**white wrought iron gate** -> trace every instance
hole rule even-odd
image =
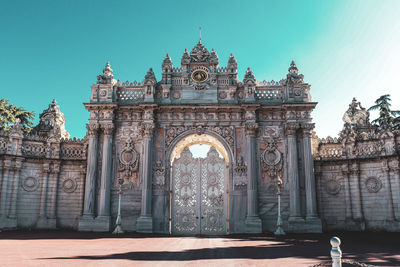
[[[215,148],[211,146],[206,158],[193,158],[192,154],[188,148],[186,147],[181,154],[180,158],[176,159],[173,164],[172,183],[172,233],[192,235],[198,234],[213,235],[226,234],[227,217],[226,192],[226,165],[225,160],[219,157],[219,154]]]

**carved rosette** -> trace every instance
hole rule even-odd
[[[342,187],[339,181],[338,181],[334,179],[329,179],[325,184],[325,189],[328,194],[332,195],[336,195],[340,192]]]
[[[128,179],[132,177],[135,171],[136,172],[138,168],[139,155],[134,148],[134,144],[132,138],[128,137],[129,138],[125,141],[125,145],[124,147],[119,154],[119,171],[123,173],[124,178]]]
[[[370,177],[365,181],[365,185],[368,191],[368,192],[373,193],[377,193],[381,189],[383,185],[381,180],[379,178],[375,177]]]
[[[278,175],[278,173],[282,168],[282,153],[278,150],[277,145],[277,141],[275,138],[269,137],[264,137],[264,141],[266,145],[266,149],[262,152],[261,157],[262,168],[266,171],[269,177],[273,179]]]
[[[95,137],[98,133],[99,128],[99,124],[97,123],[89,123],[91,124],[86,124],[87,131],[87,135],[90,137]]]
[[[153,167],[153,188],[156,189],[163,189],[165,184],[165,169],[161,161],[157,161]]]

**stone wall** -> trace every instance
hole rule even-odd
[[[0,203],[1,207],[0,228],[44,228],[48,229],[55,228],[77,228],[78,219],[81,214],[84,189],[84,181],[86,169],[85,141],[74,139],[64,139],[53,137],[46,138],[39,136],[25,136],[14,126],[11,134],[5,133],[0,133],[0,143],[2,147],[0,154],[1,196]]]
[[[384,129],[379,129],[368,122],[369,114],[354,98],[343,118],[345,125],[338,138],[314,139],[314,149],[316,186],[319,213],[325,230],[355,230],[360,231],[369,230],[400,231],[400,200],[399,149],[400,137],[399,133],[388,128]]]

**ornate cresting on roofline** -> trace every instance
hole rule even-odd
[[[220,67],[218,55],[213,48],[210,52],[200,41],[190,52],[186,49],[183,54],[180,67],[174,67],[170,56],[167,54],[162,63],[162,80],[157,81],[152,68],[147,72],[143,81],[125,82],[115,79],[109,61],[103,71],[103,74],[98,76],[98,82],[92,86],[91,103],[111,102],[122,104],[152,103],[165,104],[228,104],[249,103],[274,104],[288,103],[311,102],[310,85],[303,80],[304,76],[298,73],[298,69],[293,60],[290,66],[286,78],[279,81],[257,81],[251,69],[247,69],[242,80],[238,79],[236,58],[231,54],[225,67]]]

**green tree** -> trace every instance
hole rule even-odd
[[[381,96],[375,101],[375,105],[371,106],[368,110],[368,111],[377,110],[379,111],[379,115],[377,119],[373,120],[371,123],[379,127],[377,128],[380,129],[385,129],[390,127],[392,129],[400,129],[400,111],[397,111],[391,110],[391,101],[390,94],[386,94]]]
[[[9,103],[7,99],[1,99],[0,102],[0,130],[8,131],[10,128],[10,126],[16,122],[16,119],[19,119],[23,130],[25,133],[29,133],[31,131],[33,124],[34,123],[30,120],[33,120],[34,116],[34,112],[29,112],[24,109],[25,108],[15,106]]]

